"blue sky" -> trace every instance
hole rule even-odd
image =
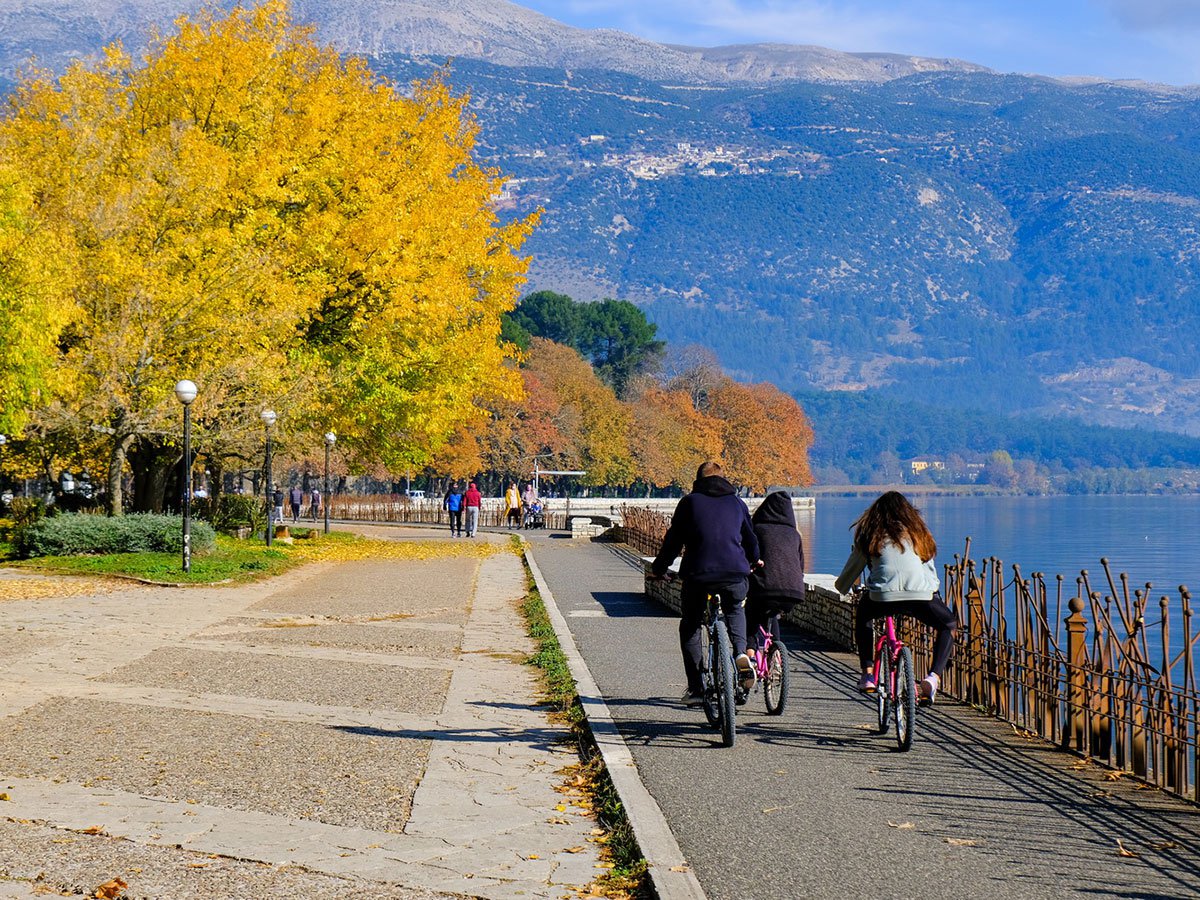
[[[618,29],[661,42],[706,46],[767,41],[825,46],[846,51],[885,51],[924,56],[961,58],[1002,71],[1062,76],[1079,75],[1150,80],[1173,84],[1200,84],[1200,0],[896,0],[514,0],[522,5],[577,27]]]

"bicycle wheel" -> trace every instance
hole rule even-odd
[[[912,655],[909,647],[903,647],[900,652],[896,675],[896,688],[897,696],[895,702],[896,735],[899,748],[902,752],[909,750],[912,744],[916,713],[916,691]]]
[[[701,645],[702,685],[703,707],[706,718],[710,726],[718,727],[720,723],[720,711],[717,686],[715,678],[716,668],[716,646],[712,641],[707,625],[700,630]]]
[[[767,671],[764,681],[764,695],[767,714],[778,715],[783,713],[786,704],[790,686],[790,674],[788,666],[787,647],[781,642],[773,642],[767,656]]]
[[[885,644],[880,652],[880,662],[878,674],[876,695],[877,715],[877,730],[880,735],[888,731],[892,700],[892,685],[893,685],[890,647]]]
[[[735,686],[732,645],[724,621],[717,621],[716,626],[716,691],[720,709],[720,724],[723,744],[728,747],[733,747],[736,737]]]

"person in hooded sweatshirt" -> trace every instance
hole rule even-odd
[[[767,630],[775,641],[781,641],[779,615],[805,599],[806,591],[804,577],[805,565],[803,539],[798,531],[791,497],[786,492],[776,491],[767,495],[751,517],[763,565],[752,573],[746,609],[749,644],[756,650],[759,646],[759,627]]]
[[[719,593],[727,625],[734,648],[736,667],[746,690],[753,687],[755,679],[753,666],[747,654],[745,604],[750,573],[759,563],[759,546],[747,508],[729,481],[722,477],[720,464],[709,461],[700,466],[691,492],[679,501],[658,554],[651,567],[653,577],[663,578],[675,558],[683,551],[680,569],[682,614],[678,630],[688,687],[682,699],[689,706],[699,705],[703,701],[701,632],[707,596]]]

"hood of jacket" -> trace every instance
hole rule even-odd
[[[691,491],[707,496],[716,497],[736,494],[736,490],[728,480],[718,474],[695,480]]]
[[[792,528],[796,528],[796,521],[791,497],[786,492],[776,491],[768,495],[752,515],[752,520],[755,525],[786,525]]]

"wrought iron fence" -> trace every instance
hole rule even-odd
[[[943,691],[1041,737],[1191,800],[1200,801],[1200,760],[1196,754],[1200,708],[1193,651],[1200,634],[1193,631],[1189,592],[1184,585],[1177,588],[1178,600],[1162,594],[1155,602],[1151,583],[1133,589],[1126,573],[1115,577],[1106,559],[1100,559],[1104,579],[1097,590],[1088,571],[1081,571],[1072,592],[1063,577],[1034,572],[1025,578],[1017,565],[1007,569],[999,559],[971,560],[969,540],[964,554],[945,568],[944,594],[957,613],[959,624],[955,655],[944,679]],[[903,625],[904,639],[913,646],[921,669],[931,659],[931,635],[909,621]],[[1171,643],[1171,604],[1177,603],[1183,631],[1182,642]]]

